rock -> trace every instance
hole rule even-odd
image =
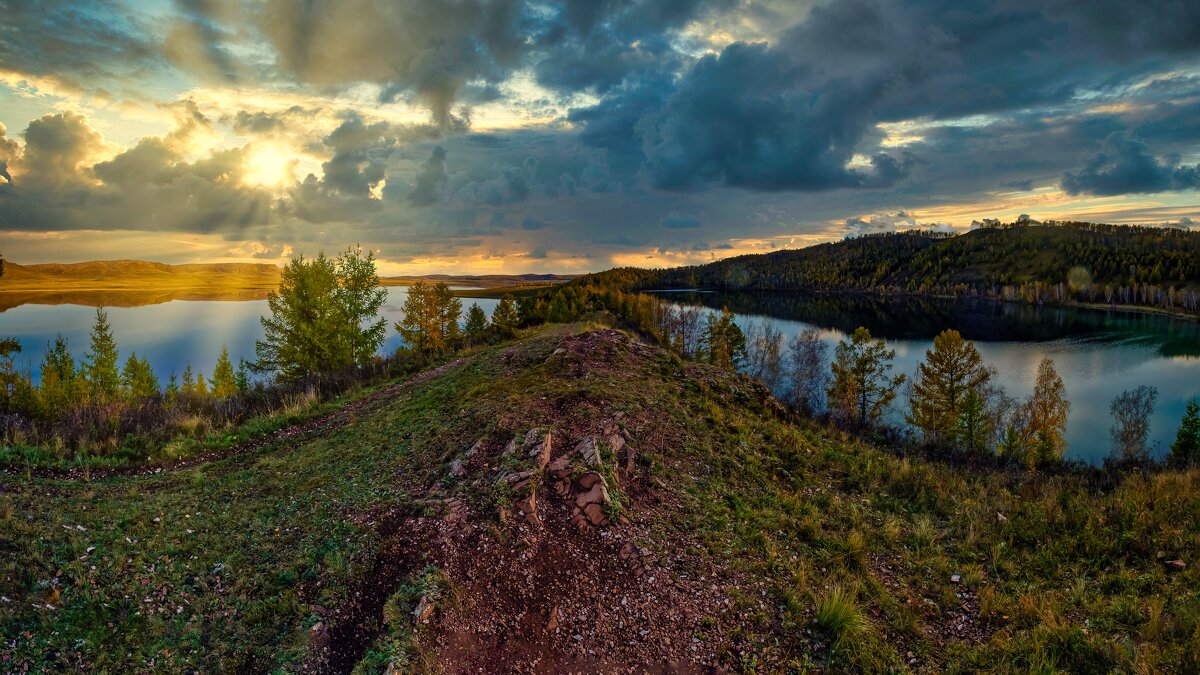
[[[422,596],[413,612],[414,622],[417,624],[428,624],[436,609],[436,605],[432,596],[427,594]]]
[[[526,513],[525,518],[527,523],[535,527],[540,527],[542,523],[540,516],[535,512],[531,512],[527,514]]]
[[[318,622],[309,629],[309,638],[308,647],[309,653],[319,658],[324,659],[329,653],[331,642],[331,638],[327,626],[322,622]]]
[[[566,349],[562,347],[558,347],[560,348],[555,349],[552,355],[560,355],[566,353]]]
[[[524,446],[527,455],[533,460],[534,464],[539,470],[544,468],[549,464],[552,448],[552,433],[548,430],[537,428],[529,431],[525,437]]]
[[[596,503],[588,503],[583,509],[588,521],[593,525],[599,527],[609,523],[600,504]]]
[[[463,477],[466,473],[466,466],[475,455],[481,450],[484,445],[484,439],[479,439],[471,448],[457,458],[451,463],[450,472],[453,477]]]
[[[556,459],[548,465],[547,469],[551,476],[557,479],[563,479],[570,475],[571,457],[568,453]]]
[[[581,508],[585,508],[589,504],[597,504],[604,506],[611,504],[611,499],[605,483],[602,481],[593,484],[592,488],[588,491],[577,495],[575,504]]]
[[[451,498],[444,501],[443,503],[447,510],[446,514],[443,517],[443,521],[452,524],[465,520],[466,514],[466,509],[464,504],[456,498]]]
[[[548,631],[553,631],[557,629],[559,624],[558,613],[558,607],[554,606],[550,611],[549,619],[545,629]]]
[[[961,576],[958,574],[953,574],[950,578],[951,583],[957,584],[961,583]]]
[[[628,526],[632,523],[626,516],[622,515],[618,515],[617,520],[618,524],[622,526]]]
[[[1002,524],[1007,522],[1008,520],[1006,516],[999,512],[998,511],[996,515],[997,519],[997,522]]]
[[[579,487],[584,490],[590,490],[597,482],[604,482],[603,476],[596,472],[592,471],[584,474],[578,480]]]
[[[631,542],[626,542],[619,551],[618,556],[620,560],[627,560],[636,558],[640,556],[641,552],[640,548],[635,544]]]
[[[568,497],[571,493],[571,482],[567,479],[563,479],[555,482],[553,486],[556,493],[559,497]]]
[[[500,523],[506,523],[511,515],[509,509],[503,506],[499,506],[497,510],[497,516]]]
[[[527,497],[521,500],[516,503],[516,507],[521,511],[523,515],[527,516],[536,512],[536,493],[532,493]]]
[[[504,483],[514,487],[518,487],[523,483],[527,483],[535,475],[535,471],[531,470],[525,470],[504,475],[499,479],[498,483]]]
[[[1173,571],[1183,571],[1186,567],[1186,563],[1179,559],[1165,561],[1164,564],[1168,570]]]
[[[597,436],[593,435],[584,438],[575,448],[576,451],[588,466],[595,468],[601,467],[600,442]]]

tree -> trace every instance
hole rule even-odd
[[[758,380],[772,392],[780,390],[783,371],[782,365],[783,335],[772,321],[765,321],[761,325],[757,324],[752,327],[746,341],[747,363],[747,374]]]
[[[1200,400],[1193,398],[1187,402],[1185,412],[1178,430],[1176,440],[1171,446],[1171,463],[1178,466],[1185,466],[1200,463]]]
[[[207,397],[209,394],[208,386],[204,377],[201,371],[197,371],[196,375],[195,392],[196,395],[202,397]]]
[[[1026,404],[1028,421],[1029,451],[1025,461],[1031,466],[1061,460],[1066,451],[1065,431],[1071,403],[1066,398],[1065,384],[1055,370],[1052,359],[1043,358],[1039,364],[1034,390]]]
[[[80,379],[73,356],[69,350],[67,340],[60,333],[52,344],[48,344],[46,353],[40,366],[40,393],[43,404],[48,412],[56,414],[68,409],[78,400],[82,391]]]
[[[264,338],[256,342],[257,360],[254,367],[260,371],[275,372],[281,380],[295,381],[347,366],[354,362],[353,333],[359,329],[347,325],[347,313],[339,307],[337,299],[339,285],[335,262],[322,254],[307,262],[302,255],[295,258],[283,269],[279,289],[267,297],[272,316],[260,318],[264,331]]]
[[[980,438],[986,405],[981,391],[991,378],[991,372],[984,364],[981,356],[972,342],[963,340],[957,330],[945,330],[934,338],[932,349],[926,351],[926,360],[920,364],[911,391],[908,421],[922,431],[927,442],[949,444],[957,447],[963,444],[958,432],[962,431]],[[962,417],[969,396],[972,409],[967,418]],[[967,429],[961,428],[965,421]]]
[[[243,358],[239,358],[239,366],[235,376],[235,383],[238,393],[245,395],[250,391],[251,387],[250,364]]]
[[[788,396],[788,403],[795,409],[807,415],[817,415],[824,407],[825,390],[828,377],[828,345],[820,340],[820,332],[815,328],[810,327],[793,337],[788,346],[787,369],[791,382],[791,390]]]
[[[1149,459],[1149,449],[1147,443],[1149,432],[1149,420],[1158,396],[1157,387],[1142,385],[1134,389],[1125,391],[1112,400],[1110,407],[1110,413],[1113,418],[1113,424],[1110,430],[1113,446],[1111,459],[1124,463],[1133,463],[1144,462]]]
[[[491,318],[491,324],[494,331],[503,338],[509,338],[515,335],[520,320],[512,294],[505,294],[494,309]]]
[[[19,377],[15,364],[15,358],[22,350],[20,343],[16,338],[5,338],[0,340],[0,398],[6,401],[14,393],[17,386]]]
[[[147,359],[138,359],[136,353],[132,351],[123,368],[121,382],[123,391],[128,398],[135,400],[156,396],[160,391],[159,383]]]
[[[882,416],[885,409],[895,397],[897,390],[907,378],[902,374],[890,376],[896,351],[887,349],[886,343],[881,339],[874,339],[866,327],[859,327],[846,339],[841,340],[835,349],[835,357],[831,367],[833,378],[827,392],[831,409],[849,425],[857,429],[876,423]]]
[[[724,306],[719,315],[709,314],[706,319],[706,324],[702,340],[705,359],[710,363],[729,369],[736,369],[741,366],[747,354],[745,336],[735,322],[733,313]]]
[[[337,288],[334,292],[334,304],[343,316],[345,334],[352,362],[359,365],[367,364],[379,348],[386,336],[386,319],[376,318],[387,297],[387,291],[379,286],[379,278],[377,274],[374,253],[368,250],[364,257],[361,246],[349,247],[336,261]]]
[[[118,349],[109,324],[107,314],[103,308],[97,308],[96,319],[90,337],[90,349],[86,356],[82,369],[90,395],[99,402],[106,402],[115,398],[120,392],[120,377],[118,371]]]
[[[237,394],[239,390],[233,368],[229,356],[227,345],[223,345],[222,351],[216,363],[211,379],[213,396],[224,399]]]
[[[404,317],[394,326],[410,350],[425,355],[435,355],[450,352],[457,346],[459,329],[458,323],[461,312],[461,301],[456,298],[445,283],[430,285],[423,281],[419,281],[408,289],[408,295],[403,307]]]
[[[467,318],[465,326],[465,336],[468,343],[472,345],[482,344],[486,340],[488,327],[488,319],[486,313],[482,310],[477,303],[473,303],[467,313]]]

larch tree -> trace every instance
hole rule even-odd
[[[364,365],[371,360],[386,336],[386,320],[377,316],[386,299],[387,291],[379,286],[374,253],[368,250],[365,255],[361,246],[348,247],[336,261],[337,288],[334,292],[334,304],[343,316],[347,345],[353,364]]]
[[[459,334],[458,320],[461,314],[461,301],[456,297],[445,283],[430,285],[423,281],[419,281],[408,289],[408,294],[403,307],[404,317],[395,324],[395,328],[409,349],[424,355],[436,355],[452,351],[457,345]]]
[[[962,423],[966,423],[966,433],[980,437],[985,405],[983,389],[993,375],[972,342],[964,340],[957,330],[945,330],[934,338],[932,348],[926,352],[926,360],[918,365],[918,372],[912,386],[908,422],[922,431],[927,442],[958,447],[966,444],[959,434]],[[971,409],[964,420],[964,406],[969,403]]]
[[[1065,385],[1056,371],[1052,360],[1044,357],[1039,364],[1033,393],[1026,404],[1028,421],[1029,449],[1026,461],[1031,466],[1062,460],[1066,450],[1065,432],[1071,404],[1067,399]]]
[[[40,377],[39,393],[44,406],[53,415],[68,409],[77,401],[82,393],[80,378],[73,356],[69,349],[67,339],[60,334],[56,338],[53,343],[48,345],[39,369]]]
[[[896,351],[888,349],[883,339],[874,339],[866,327],[859,327],[847,338],[838,343],[831,369],[833,377],[827,392],[830,408],[849,425],[857,429],[874,424],[881,418],[888,405],[894,400],[897,390],[906,380],[905,374],[890,375]]]
[[[96,319],[90,337],[90,348],[86,355],[82,370],[87,383],[88,393],[95,401],[104,402],[113,400],[120,392],[121,380],[118,368],[118,349],[109,324],[107,314],[103,308],[97,308]]]
[[[724,306],[719,315],[709,314],[706,319],[706,323],[702,339],[704,357],[708,362],[734,371],[742,365],[747,355],[745,336],[734,320],[734,314]]]

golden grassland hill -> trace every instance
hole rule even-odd
[[[0,476],[0,657],[10,670],[415,672],[714,671],[1194,672],[1200,667],[1200,470],[1116,474],[996,472],[899,457],[850,437],[793,419],[762,387],[735,373],[691,362],[601,324],[534,328],[510,342],[473,351],[413,378],[375,387],[291,431],[193,463],[71,474],[14,466]]]
[[[27,291],[60,292],[72,290],[105,291],[138,291],[184,289],[275,289],[278,285],[282,270],[276,265],[264,263],[232,263],[171,265],[137,260],[116,260],[63,264],[55,263],[24,265],[6,261],[4,277],[0,277],[0,291],[7,292]]]

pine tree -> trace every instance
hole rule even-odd
[[[180,391],[177,374],[173,370],[169,377],[167,386],[165,391],[165,395],[168,402],[173,404],[177,399]]]
[[[112,334],[107,315],[103,308],[97,308],[96,319],[90,338],[90,348],[82,368],[87,384],[89,393],[96,401],[105,402],[115,399],[120,391],[120,376],[118,370],[118,351],[116,342]]]
[[[1053,361],[1044,357],[1039,364],[1034,390],[1026,404],[1029,427],[1030,444],[1027,462],[1032,467],[1036,465],[1061,460],[1066,450],[1065,432],[1070,406],[1063,381],[1054,368]]]
[[[188,362],[182,376],[182,384],[180,390],[181,393],[185,395],[191,395],[196,393],[195,378],[190,362]]]
[[[465,326],[465,333],[468,343],[475,345],[483,343],[486,338],[488,326],[488,319],[486,314],[478,304],[473,303],[467,313],[467,320]]]
[[[519,322],[519,318],[512,294],[505,294],[494,309],[491,318],[492,329],[503,338],[509,338],[515,335]]]
[[[242,395],[249,393],[252,385],[251,381],[249,364],[244,358],[240,358],[238,370],[235,375],[235,382],[238,393]]]
[[[138,359],[136,352],[132,352],[126,362],[122,371],[122,391],[128,399],[136,400],[156,396],[159,392],[159,383],[147,359]]]
[[[196,375],[195,394],[201,397],[207,397],[209,394],[208,386],[201,371],[197,371]]]
[[[928,442],[958,445],[963,441],[958,436],[963,413],[963,406],[969,394],[974,394],[972,405],[976,408],[972,413],[970,422],[980,422],[983,416],[983,403],[981,391],[991,377],[991,372],[984,364],[981,356],[972,342],[963,340],[958,331],[946,330],[934,338],[932,349],[926,351],[926,360],[919,364],[910,399],[909,423],[922,430]],[[973,424],[968,433],[974,434],[978,431]]]
[[[227,345],[223,344],[222,351],[216,363],[211,380],[212,388],[212,394],[218,398],[227,398],[236,394],[238,390],[234,372],[229,356]]]
[[[1175,441],[1171,446],[1170,463],[1179,466],[1186,466],[1200,463],[1200,400],[1193,398],[1188,401]]]
[[[887,407],[895,397],[897,390],[906,379],[903,374],[890,376],[896,351],[887,349],[885,341],[874,339],[866,327],[859,327],[846,339],[840,341],[835,350],[835,357],[831,367],[833,378],[827,392],[830,408],[854,428],[862,428],[878,421]]]

